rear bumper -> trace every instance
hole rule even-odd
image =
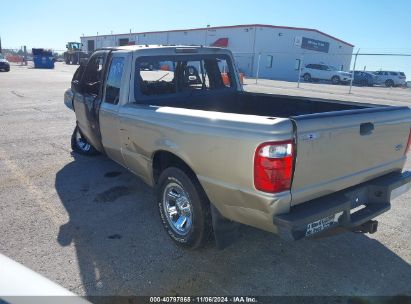
[[[390,209],[390,200],[400,195],[408,190],[411,186],[411,172],[407,171],[402,173],[391,173],[356,186],[316,199],[298,205],[291,208],[289,213],[273,216],[273,222],[278,230],[280,237],[287,240],[298,240],[298,239],[315,237],[339,228],[346,230],[353,230],[368,222],[374,218]],[[361,206],[364,207],[362,209],[356,208]]]

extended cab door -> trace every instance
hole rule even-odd
[[[78,89],[74,93],[73,103],[76,116],[77,123],[83,136],[99,151],[103,151],[99,127],[98,113],[102,98],[102,84],[105,71],[104,67],[109,53],[111,51],[105,50],[95,52],[89,60],[84,70]]]
[[[107,75],[104,83],[103,92],[103,100],[100,109],[99,117],[101,134],[102,140],[102,144],[107,155],[112,159],[122,164],[125,163],[121,153],[121,139],[120,135],[119,110],[120,107],[128,102],[131,56],[127,53],[123,51],[113,51],[108,60],[108,64]]]

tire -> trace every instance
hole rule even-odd
[[[386,88],[387,87],[394,87],[394,83],[393,80],[389,79],[385,81]]]
[[[76,65],[78,60],[77,61],[77,56],[78,55],[74,54],[73,53],[72,57],[71,61],[72,59],[72,64],[75,65]]]
[[[309,73],[305,73],[307,74],[304,74],[303,78],[305,82],[311,82],[312,80],[311,75]]]
[[[336,85],[340,83],[340,77],[338,76],[333,76],[331,79],[332,84]]]
[[[5,72],[9,72],[10,71],[10,67],[8,68],[7,69],[6,67]]]
[[[98,154],[98,152],[82,135],[78,126],[76,126],[73,132],[71,139],[71,147],[73,151],[79,154],[89,156],[93,156]]]
[[[204,246],[209,239],[212,231],[210,207],[208,200],[203,191],[200,185],[194,176],[190,176],[179,168],[174,167],[170,167],[161,172],[156,188],[157,202],[161,220],[168,235],[180,246],[191,249],[195,249]]]

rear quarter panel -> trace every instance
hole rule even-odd
[[[270,119],[265,117],[167,107],[157,107],[132,104],[126,104],[120,111],[122,129],[127,130],[123,137],[125,141],[122,150],[134,172],[141,176],[148,184],[153,184],[152,169],[152,160],[156,151],[169,151],[182,159],[196,174],[210,200],[220,211],[223,215],[231,219],[267,230],[273,231],[272,220],[273,213],[288,212],[291,197],[289,192],[282,193],[275,195],[257,191],[254,187],[253,172],[254,154],[258,145],[266,141],[276,141],[289,139],[293,137],[293,127],[290,119]]]

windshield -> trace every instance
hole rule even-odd
[[[328,66],[331,70],[336,71],[340,70],[339,69],[335,67],[330,65],[331,66]]]

